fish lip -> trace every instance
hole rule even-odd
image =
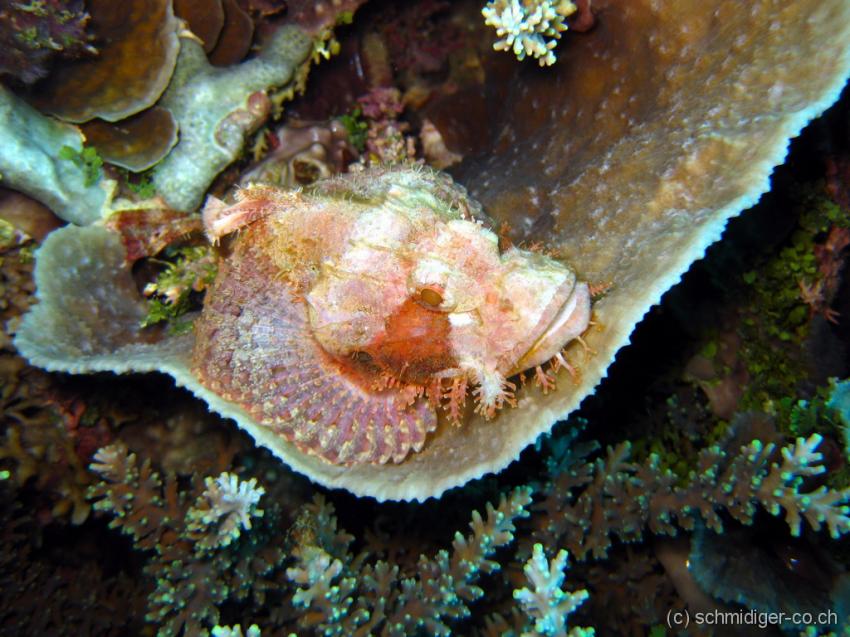
[[[579,335],[586,329],[590,316],[590,297],[588,287],[586,283],[575,282],[567,296],[558,308],[550,321],[538,333],[524,353],[519,358],[508,375],[510,376],[544,363],[550,359],[568,343]],[[557,336],[562,332],[563,336]]]

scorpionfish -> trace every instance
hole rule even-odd
[[[400,462],[412,451],[420,451],[442,412],[449,421],[460,422],[472,408],[490,419],[505,405],[515,405],[513,377],[529,370],[547,388],[559,366],[569,367],[560,350],[568,343],[580,337],[590,322],[590,291],[567,266],[540,252],[513,247],[502,250],[479,205],[446,175],[426,168],[375,169],[322,181],[302,191],[255,184],[238,191],[231,205],[211,196],[202,213],[207,236],[215,242],[235,232],[221,249],[225,254],[196,325],[194,367],[203,385],[246,409],[258,421],[299,448],[337,465]]]

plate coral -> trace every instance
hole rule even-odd
[[[844,2],[776,4],[756,1],[743,13],[735,3],[599,3],[593,9],[602,19],[594,30],[569,43],[564,63],[545,70],[516,66],[483,86],[488,98],[478,103],[491,129],[489,141],[457,168],[457,176],[497,223],[505,222],[515,243],[542,241],[583,280],[602,284],[609,289],[593,308],[598,325],[585,338],[590,356],[574,344],[566,355],[581,372],[576,383],[565,379],[548,394],[528,384],[516,391],[517,409],[505,410],[492,420],[473,413],[462,428],[442,421],[420,451],[393,465],[343,467],[329,464],[278,441],[242,407],[203,386],[191,371],[192,335],[156,341],[138,329],[142,301],[131,284],[120,239],[98,224],[52,234],[39,253],[37,275],[41,304],[24,320],[15,342],[27,358],[49,369],[72,371],[165,371],[241,426],[297,470],[322,483],[381,498],[422,499],[508,465],[527,446],[573,410],[593,390],[639,320],[720,235],[727,220],[751,204],[768,188],[770,171],[784,156],[789,139],[835,99],[850,70],[847,33],[850,9]],[[201,128],[181,124],[184,138],[157,169],[154,182],[179,208],[195,205],[203,186],[182,163],[199,161],[184,154],[183,145],[202,143]],[[209,108],[178,80],[167,91],[162,104],[179,109],[178,121]],[[187,177],[195,190],[171,187]],[[213,85],[218,81],[212,71],[204,71]]]

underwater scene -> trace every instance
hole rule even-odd
[[[232,637],[347,636],[850,636],[850,268],[850,1],[824,0],[0,0],[0,636]]]

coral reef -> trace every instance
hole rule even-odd
[[[254,23],[248,13],[242,9],[237,0],[222,0],[224,19],[222,28],[216,39],[214,48],[207,53],[211,63],[216,66],[227,66],[239,63],[248,54],[254,35]]]
[[[251,530],[251,517],[262,517],[263,511],[256,507],[265,490],[258,486],[255,478],[241,482],[237,476],[224,472],[218,478],[206,477],[205,482],[205,489],[194,506],[186,514],[186,527],[189,535],[197,538],[197,545],[202,551],[226,547],[240,537],[242,530]]]
[[[102,481],[92,486],[89,493],[97,510],[111,512],[114,516],[110,524],[132,538],[135,546],[143,550],[153,550],[155,555],[144,569],[157,583],[148,600],[147,619],[159,624],[158,636],[208,634],[205,626],[217,625],[220,617],[218,607],[229,600],[252,599],[261,606],[270,583],[264,579],[281,565],[286,555],[278,540],[268,539],[279,517],[274,513],[259,518],[272,526],[252,529],[249,537],[242,535],[242,529],[251,529],[251,518],[261,514],[255,506],[264,491],[252,480],[244,482],[228,473],[208,482],[204,491],[197,494],[192,505],[191,493],[181,490],[174,475],[162,478],[153,469],[149,460],[140,463],[121,443],[99,450],[91,469],[102,477]],[[266,536],[266,542],[252,541],[251,536]]]
[[[142,293],[150,299],[149,311],[142,322],[142,328],[164,321],[169,322],[170,328],[176,332],[191,328],[191,321],[177,321],[192,308],[191,294],[204,292],[213,282],[217,272],[216,260],[209,246],[204,245],[179,248],[174,251],[174,262],[167,262],[163,270],[154,281],[146,285]],[[164,258],[171,258],[172,254],[165,254]]]
[[[683,8],[656,14],[631,7],[609,12],[593,31],[572,43],[584,66],[556,65],[544,76],[517,67],[512,73],[491,75],[483,89],[504,112],[490,114],[492,148],[457,167],[457,173],[500,222],[507,222],[510,238],[517,246],[545,238],[557,256],[574,265],[586,280],[613,284],[593,308],[600,327],[586,335],[589,356],[575,382],[545,393],[529,385],[517,389],[516,399],[524,408],[505,412],[488,423],[486,412],[472,416],[466,428],[440,427],[413,462],[341,476],[294,454],[288,458],[294,468],[324,482],[383,497],[423,498],[506,466],[541,433],[577,406],[598,382],[640,318],[719,234],[725,223],[766,189],[769,170],[784,155],[786,140],[836,97],[850,64],[841,29],[849,24],[844,3],[820,4],[815,12],[799,4],[775,16],[768,4],[756,4],[748,15],[732,11],[720,38],[700,39],[715,13],[729,8],[723,1],[682,14]],[[44,250],[44,290],[38,318],[24,324],[18,344],[33,360],[56,370],[165,370],[192,387],[221,413],[249,421],[239,407],[194,387],[183,357],[192,340],[151,342],[156,335],[138,333],[140,303],[125,272],[117,289],[109,289],[110,278],[90,264],[49,273],[52,252],[91,242],[87,250],[119,273],[125,258],[100,231],[49,240]],[[203,194],[208,179],[235,155],[196,140],[206,150],[213,149],[215,168],[194,173],[205,162],[187,151],[192,133],[181,123],[184,138],[155,170],[154,183],[167,200],[173,192],[190,208]],[[48,298],[50,288],[67,296],[69,289],[90,302],[96,294],[110,295],[113,324],[106,330],[84,330],[85,355],[74,342],[91,316],[71,321],[67,316],[44,318],[53,310],[69,311],[74,301]],[[727,78],[735,64],[726,64],[730,49],[739,52],[747,70],[745,95],[770,94],[773,100],[743,100]],[[614,34],[653,33],[640,41],[655,43],[694,39],[688,46],[674,47],[677,57],[651,47],[636,57],[636,43]],[[181,49],[212,76],[238,70],[210,69],[199,44],[189,42]],[[235,142],[257,120],[243,104],[237,108]],[[658,58],[666,73],[648,73],[653,61],[642,72],[620,73],[615,69]],[[67,343],[42,343],[44,333],[73,335]],[[260,428],[255,434],[261,444],[274,445],[272,434]],[[173,93],[191,101],[175,79],[162,102]],[[205,113],[221,114],[218,104],[194,103]],[[197,128],[212,135],[213,122]],[[263,53],[240,67],[255,63],[262,63]],[[602,88],[589,78],[606,78]],[[559,104],[560,109],[542,108],[540,104]],[[693,92],[694,81],[708,88]],[[260,90],[258,110],[266,103]],[[606,3],[594,7],[605,14]],[[519,99],[532,93],[540,99]]]
[[[189,30],[201,40],[205,53],[209,54],[215,47],[225,22],[225,13],[221,0],[174,0],[173,7],[175,15],[185,21]]]
[[[267,183],[285,188],[291,188],[308,185],[316,181],[342,172],[358,154],[358,142],[343,118],[322,122],[291,121],[262,137],[260,153],[268,150],[260,161],[242,175],[239,182],[244,185],[255,182]]]
[[[814,315],[818,315],[828,320],[836,320],[831,306],[836,293],[843,261],[844,238],[850,227],[850,210],[841,208],[814,188],[803,188],[797,195],[798,219],[789,240],[782,243],[780,249],[769,254],[757,267],[742,274],[750,307],[744,307],[740,331],[741,339],[739,356],[750,377],[746,393],[740,398],[743,409],[761,409],[770,396],[794,395],[798,388],[800,373],[807,365],[807,353],[795,345],[809,338],[812,332]]]
[[[576,2],[558,64],[517,63],[493,48],[479,0],[372,1],[349,27],[334,32],[361,0],[178,0],[205,43],[185,32],[179,41],[200,60],[221,45],[241,60],[247,41],[256,46],[237,67],[216,68],[204,62],[197,91],[251,70],[285,29],[302,29],[306,58],[340,53],[310,73],[310,90],[287,108],[285,125],[257,131],[252,152],[241,154],[243,135],[305,83],[307,63],[295,63],[288,83],[226,94],[237,114],[230,167],[191,176],[209,197],[203,216],[175,209],[155,193],[154,171],[132,175],[94,133],[102,125],[108,142],[129,121],[85,125],[86,146],[75,129],[30,111],[12,93],[1,132],[3,184],[33,183],[60,203],[65,170],[81,195],[68,197],[56,211],[83,226],[63,225],[46,207],[17,192],[0,191],[0,636],[478,635],[483,636],[685,634],[670,627],[671,612],[827,613],[826,623],[772,625],[765,634],[850,635],[850,102],[846,98],[793,144],[789,161],[774,173],[770,195],[727,228],[658,307],[647,309],[763,189],[790,136],[834,98],[848,71],[848,6],[840,2]],[[478,203],[439,174],[420,166],[358,171],[362,164],[417,154],[428,163],[445,162],[494,215],[502,256],[518,249],[573,265],[596,293],[593,328],[565,359],[577,369],[552,388],[516,387],[517,407],[488,420],[467,400],[463,427],[441,410],[421,450],[397,464],[335,466],[273,439],[245,410],[208,390],[191,371],[198,342],[228,344],[228,329],[209,330],[203,314],[213,306],[253,326],[255,307],[305,305],[311,291],[293,287],[332,264],[257,280],[242,298],[223,282],[269,225],[268,202],[288,207],[328,198],[352,215],[383,196],[401,218],[401,201],[413,200],[418,216],[439,200],[449,208],[453,227],[482,220]],[[237,388],[256,386],[245,352],[264,351],[273,373],[296,369],[300,392],[287,402],[332,411],[332,399],[299,367],[303,332],[276,351],[268,337],[291,325],[265,318],[256,330],[231,330],[239,346],[221,358]],[[379,382],[356,391],[393,393],[410,389],[410,373],[390,354],[409,353],[411,338],[389,348],[343,351],[334,364],[343,368],[385,372]],[[312,245],[334,246],[346,223],[281,223],[284,245],[298,250],[268,250],[276,265],[313,256]],[[349,283],[333,311],[370,288],[375,271],[349,267],[328,280]],[[416,286],[402,318],[429,316],[448,289]],[[751,627],[696,627],[688,635],[753,635]],[[440,322],[384,321],[405,336]],[[307,187],[281,192],[249,181],[282,178]],[[386,227],[376,223],[363,231],[367,256]],[[409,252],[386,271],[408,283]],[[18,3],[24,11],[56,8],[53,1]],[[250,19],[251,30],[225,38],[224,31]],[[263,446],[287,450],[292,471]],[[469,241],[458,241],[463,261],[475,254]],[[412,340],[429,355],[437,339]],[[13,78],[6,82],[19,95],[31,90]],[[460,286],[463,294],[482,291],[481,283]]]
[[[353,556],[347,551],[353,537],[337,531],[333,510],[320,498],[305,510],[307,517],[296,524],[295,566],[287,570],[287,577],[299,587],[293,598],[293,605],[306,611],[299,618],[300,627],[322,635],[375,634],[396,637],[424,632],[431,635],[451,635],[450,622],[470,616],[469,605],[482,597],[484,592],[477,584],[478,578],[501,568],[492,558],[497,549],[513,542],[516,521],[527,515],[526,508],[530,501],[530,491],[518,488],[502,499],[497,507],[488,504],[486,518],[474,512],[469,535],[455,534],[452,553],[442,549],[432,560],[421,555],[413,573],[401,573],[398,567],[381,561],[371,564],[365,561],[366,556]]]
[[[720,536],[698,525],[691,539],[690,564],[689,569],[700,588],[717,601],[738,604],[766,614],[781,609],[788,613],[809,613],[815,617],[821,612],[834,607],[830,594],[837,574],[843,570],[825,554],[816,554],[817,547],[809,548],[803,543],[782,545],[765,532],[766,541],[752,530],[728,529]],[[795,624],[787,619],[782,626],[785,630],[794,630]],[[801,622],[797,622],[797,629],[804,628]]]
[[[234,626],[214,626],[211,632],[212,637],[244,637],[261,637],[261,632],[258,626],[256,624],[249,626],[244,634],[240,625],[238,624]]]
[[[81,128],[87,143],[96,149],[101,157],[112,164],[137,172],[144,171],[158,163],[174,146],[178,140],[177,123],[169,111],[161,107],[154,106],[136,115],[126,118],[115,124],[96,119],[83,124]]]
[[[81,524],[88,517],[90,508],[84,493],[92,480],[85,467],[95,449],[110,439],[110,426],[79,401],[68,400],[57,391],[46,374],[28,366],[14,351],[10,337],[19,316],[32,304],[32,239],[23,235],[12,245],[0,246],[0,320],[4,325],[0,337],[0,409],[2,428],[0,435],[0,462],[5,480],[19,488],[26,486],[36,489],[41,495],[40,500],[30,506],[43,519],[68,517],[73,524]]]
[[[82,127],[104,159],[129,170],[140,171],[156,165],[152,185],[171,207],[184,211],[197,207],[205,190],[220,171],[240,156],[244,139],[267,119],[273,107],[267,93],[273,89],[283,89],[275,99],[286,99],[306,76],[305,62],[313,48],[313,41],[296,27],[281,27],[265,42],[260,55],[236,67],[221,70],[210,65],[201,46],[191,38],[177,38],[177,21],[171,13],[171,1],[138,1],[132,7],[136,22],[117,15],[112,4],[100,2],[93,10],[94,20],[111,43],[94,62],[80,61],[60,74],[67,87],[52,79],[33,96],[38,105],[74,122],[88,121]],[[104,216],[111,206],[116,184],[112,178],[90,183],[78,162],[61,163],[60,149],[66,146],[81,153],[81,133],[43,116],[5,88],[1,88],[0,139],[6,160],[0,162],[6,183],[42,201],[63,218],[77,224],[89,224]],[[131,91],[123,64],[141,57],[149,62],[150,73],[134,72]],[[24,130],[41,139],[37,145],[21,138]],[[138,56],[137,48],[149,48],[158,52],[156,56]],[[152,43],[150,38],[166,38],[168,46]],[[26,161],[10,161],[15,154]],[[108,72],[103,67],[120,67]]]
[[[18,635],[103,635],[113,637],[133,634],[143,622],[143,607],[145,592],[132,578],[123,573],[115,573],[105,559],[97,558],[95,541],[102,538],[90,538],[86,542],[65,541],[49,534],[39,522],[25,510],[21,502],[13,499],[7,484],[0,487],[0,600],[1,635],[11,637]],[[65,537],[75,535],[66,529]]]
[[[362,158],[364,165],[398,164],[412,161],[416,158],[415,139],[408,134],[409,124],[397,120],[404,108],[398,88],[374,88],[364,95],[358,98],[359,112],[364,116],[366,125],[364,143],[365,154]]]
[[[138,548],[155,551],[144,571],[158,583],[149,598],[148,619],[160,625],[158,635],[178,635],[182,627],[188,635],[206,634],[206,627],[218,624],[221,606],[228,600],[251,603],[257,616],[278,625],[281,620],[295,619],[303,630],[327,635],[360,634],[408,635],[424,629],[430,634],[450,635],[450,624],[471,614],[469,606],[485,593],[476,583],[479,578],[500,568],[492,558],[498,549],[513,542],[516,521],[526,516],[531,492],[517,488],[495,507],[488,505],[485,517],[474,512],[469,535],[456,534],[451,552],[442,550],[432,558],[420,557],[413,572],[401,572],[398,566],[350,552],[352,536],[338,530],[333,507],[319,496],[302,509],[286,539],[279,526],[282,521],[276,507],[259,518],[255,507],[263,488],[228,474],[206,481],[206,488],[194,500],[172,477],[160,478],[148,461],[141,463],[120,444],[100,449],[91,468],[103,478],[89,491],[97,510],[113,514],[111,525],[131,537]],[[269,616],[270,604],[290,604],[297,613],[276,611]],[[284,560],[290,553],[293,559],[282,580]],[[212,634],[228,634],[219,625]],[[252,530],[246,522],[255,517]],[[241,525],[242,533],[233,533]]]

